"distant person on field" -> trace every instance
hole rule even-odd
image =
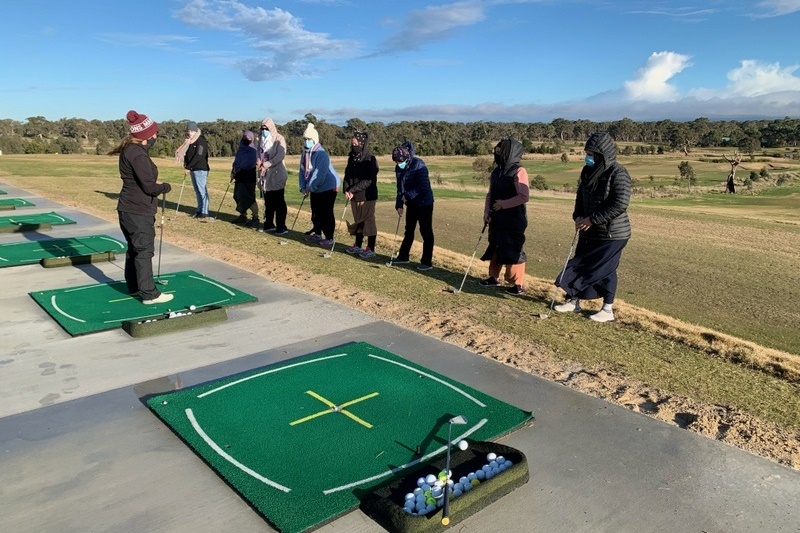
[[[512,285],[506,291],[513,295],[522,295],[524,291],[524,282],[526,255],[523,249],[527,224],[526,204],[529,199],[529,183],[527,171],[521,164],[524,149],[520,142],[510,137],[500,141],[494,148],[494,159],[496,166],[491,175],[489,190],[486,196],[484,211],[484,221],[489,224],[488,240],[489,244],[481,259],[489,262],[489,277],[479,283],[485,286],[496,286],[500,284],[499,277],[503,266],[505,265],[505,280]]]
[[[567,302],[556,306],[555,311],[580,313],[580,299],[603,298],[603,306],[600,311],[591,315],[591,319],[598,322],[614,321],[613,304],[617,287],[617,270],[622,252],[631,236],[631,226],[627,212],[631,191],[631,179],[626,169],[616,161],[616,145],[610,134],[603,132],[592,134],[585,145],[585,165],[581,172],[573,216],[576,231],[580,233],[574,257],[569,262],[557,285],[566,292]]]
[[[258,144],[258,162],[259,186],[264,199],[265,217],[263,227],[261,231],[270,232],[280,235],[288,233],[286,226],[287,208],[285,200],[285,190],[288,174],[285,164],[285,159],[287,147],[284,137],[280,134],[271,118],[265,118],[261,123]]]
[[[257,177],[256,170],[258,154],[254,144],[254,133],[248,130],[243,133],[232,165],[231,176],[231,181],[235,182],[233,196],[239,216],[231,222],[235,224],[248,224],[254,227],[259,225],[259,211],[255,193]],[[252,214],[252,218],[249,222],[246,214],[249,209]]]
[[[377,179],[379,169],[376,158],[368,150],[369,136],[367,132],[356,132],[351,139],[351,147],[344,176],[343,187],[345,196],[349,200],[354,220],[352,224],[348,223],[348,232],[356,238],[353,246],[346,248],[346,252],[366,259],[375,257],[375,247],[377,232],[375,213],[376,202],[378,198]],[[367,246],[362,248],[364,236],[367,236]]]
[[[207,181],[209,170],[208,158],[209,154],[208,144],[197,124],[191,120],[187,125],[187,133],[188,145],[184,158],[184,168],[186,173],[190,174],[191,179],[197,200],[197,211],[193,218],[203,219],[208,217],[209,207],[209,196],[207,186]]]
[[[334,206],[340,182],[340,178],[332,166],[328,154],[319,142],[319,135],[313,124],[309,123],[303,135],[303,151],[301,157],[299,173],[299,184],[300,192],[305,196],[309,196],[312,224],[312,232],[305,240],[310,243],[317,243],[322,247],[332,246],[335,228]]]
[[[434,198],[429,179],[428,169],[423,161],[414,155],[414,147],[408,140],[394,149],[391,156],[396,165],[395,169],[397,186],[396,209],[399,216],[406,216],[404,237],[396,258],[392,262],[396,264],[408,263],[410,250],[414,240],[416,228],[418,223],[423,242],[423,251],[418,270],[424,271],[432,269],[432,259],[434,244],[434,235],[432,227],[432,218],[434,203]]]
[[[129,135],[124,138],[118,147],[111,151],[108,155],[119,155],[119,168],[122,184],[117,207],[120,227],[127,243],[127,248],[124,273],[127,288],[130,294],[140,296],[144,304],[155,304],[168,302],[174,298],[172,294],[162,293],[157,289],[153,277],[152,259],[155,251],[155,217],[158,207],[158,197],[171,191],[170,183],[158,183],[158,169],[151,159],[148,152],[157,139],[158,127],[157,123],[148,117],[131,110],[126,115],[129,125]]]

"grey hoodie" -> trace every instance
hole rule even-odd
[[[284,189],[287,181],[288,175],[284,161],[287,147],[284,137],[278,133],[276,126],[271,118],[265,118],[262,122],[262,126],[266,126],[270,134],[272,144],[268,149],[264,149],[263,142],[260,135],[260,130],[256,140],[258,155],[258,162],[259,174],[258,185],[263,192]]]

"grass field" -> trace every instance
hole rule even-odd
[[[535,191],[528,208],[528,295],[520,299],[481,289],[472,280],[486,276],[486,265],[476,259],[464,292],[456,296],[441,291],[450,284],[458,287],[482,227],[483,189],[471,172],[472,158],[430,158],[431,175],[440,175],[442,184],[435,184],[434,228],[437,248],[434,271],[420,275],[414,268],[385,269],[397,221],[393,206],[393,176],[388,158],[381,157],[378,258],[370,264],[340,252],[330,261],[290,234],[290,246],[280,246],[276,238],[227,224],[198,224],[184,215],[171,216],[164,239],[180,244],[203,243],[204,252],[276,279],[338,300],[386,319],[432,334],[513,365],[536,372],[536,364],[524,361],[550,359],[561,362],[565,368],[603,369],[669,397],[680,396],[741,413],[792,432],[800,432],[800,313],[794,304],[800,296],[800,215],[796,206],[800,187],[778,187],[756,195],[718,193],[729,169],[719,164],[692,161],[701,183],[691,195],[684,187],[675,194],[655,198],[645,194],[633,198],[630,209],[634,233],[620,264],[618,323],[601,326],[577,317],[554,316],[543,322],[533,318],[548,307],[552,282],[562,267],[573,233],[571,218],[573,194]],[[115,221],[119,179],[114,158],[91,156],[1,156],[0,180]],[[642,156],[621,160],[642,183],[652,174],[663,184],[672,184],[681,157]],[[530,174],[544,174],[549,185],[574,184],[580,162],[563,163],[555,156],[524,162]],[[210,177],[211,209],[216,212],[227,184],[231,159],[213,161]],[[181,168],[166,160],[158,161],[161,177],[174,185],[167,204],[174,211],[183,174]],[[297,170],[291,165],[287,197],[290,225],[301,199],[294,186]],[[800,467],[800,440],[772,457]],[[233,219],[233,203],[230,192],[222,208],[222,219]],[[189,182],[182,199],[188,213],[195,199]],[[308,209],[306,205],[295,229],[308,229]],[[344,159],[334,160],[335,167],[343,171]],[[613,390],[600,395],[619,400]],[[716,427],[703,432],[715,439]]]

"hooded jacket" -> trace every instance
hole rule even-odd
[[[278,133],[276,126],[271,118],[265,118],[262,122],[262,126],[266,126],[270,134],[271,146],[265,148],[260,136],[255,141],[258,145],[258,165],[260,170],[259,181],[259,186],[262,191],[272,191],[284,189],[288,178],[288,173],[285,164],[285,159],[287,147],[285,139],[282,135]]]
[[[415,207],[420,207],[433,205],[434,201],[433,192],[430,185],[428,168],[423,161],[414,155],[414,147],[408,140],[402,144],[409,149],[411,157],[405,169],[401,169],[397,164],[395,168],[397,186],[396,209],[402,208],[404,204]]]
[[[351,149],[345,170],[343,184],[343,191],[353,193],[352,202],[374,201],[378,199],[377,178],[379,169],[376,158],[372,155],[368,148],[369,144],[369,137],[366,131],[363,135],[363,141],[360,152],[356,152]]]
[[[589,217],[593,224],[586,233],[589,238],[601,240],[628,240],[631,235],[631,226],[627,212],[631,191],[631,180],[626,168],[616,161],[616,145],[611,135],[606,132],[592,134],[585,145],[585,149],[596,154],[594,167],[584,166],[582,170],[573,213],[573,219]]]
[[[298,176],[300,193],[320,193],[334,190],[338,191],[338,188],[341,183],[339,175],[332,166],[329,156],[323,147],[318,142],[310,149],[304,150],[301,156],[299,172]]]

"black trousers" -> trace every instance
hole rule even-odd
[[[152,259],[155,251],[155,217],[151,215],[138,215],[118,211],[120,226],[127,243],[127,248],[124,273],[126,283],[129,293],[140,292],[142,299],[147,300],[157,298],[160,294],[155,285],[153,277]]]
[[[280,190],[268,191],[263,192],[265,213],[264,230],[274,228],[278,231],[282,231],[286,229],[287,205],[284,197],[285,189],[278,189]]]
[[[397,260],[408,260],[411,247],[413,243],[417,224],[419,224],[419,228],[423,241],[423,250],[420,262],[422,265],[432,266],[432,259],[434,244],[434,236],[432,225],[433,205],[416,207],[407,205],[405,208],[405,216],[406,220],[404,237],[399,250]]]
[[[326,239],[332,239],[334,232],[336,223],[334,211],[334,206],[337,196],[337,190],[332,190],[316,193],[310,193],[310,206],[313,226],[317,232],[321,232]]]

